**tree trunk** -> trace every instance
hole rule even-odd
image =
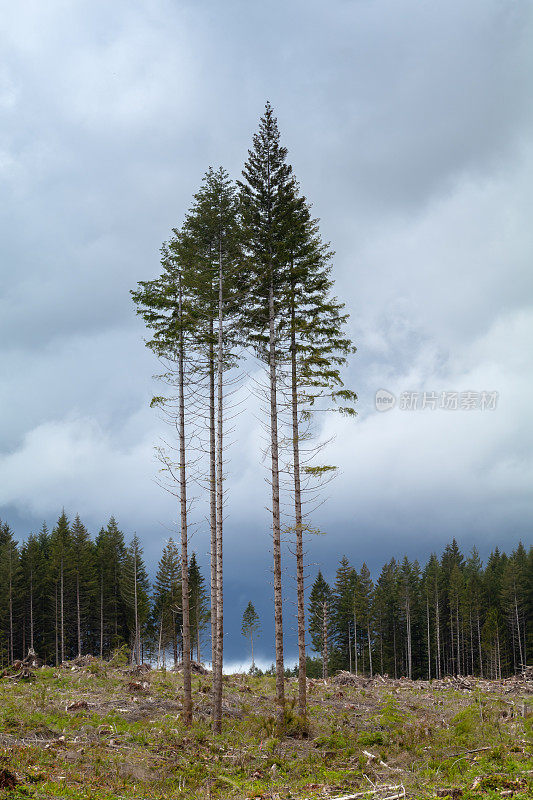
[[[516,589],[516,585],[514,588],[514,606],[516,622],[519,651],[520,663],[520,669],[523,669],[525,665],[525,660],[523,654],[521,635],[519,614],[518,607]]]
[[[438,591],[436,587],[435,596],[436,603],[435,606],[435,617],[436,633],[437,655],[437,678],[440,679],[441,677],[441,653],[440,630],[440,621],[439,602]]]
[[[480,677],[483,677],[483,668],[482,647],[481,640],[480,625],[479,608],[476,609],[477,627],[478,648],[479,658],[479,663]]]
[[[79,571],[76,575],[76,599],[77,621],[77,633],[78,653],[78,657],[81,657],[82,652],[81,643],[81,624],[80,601]]]
[[[349,663],[349,668],[350,674],[352,671],[352,659],[351,638],[351,625],[349,622],[348,627],[348,641]]]
[[[218,349],[217,356],[217,425],[216,448],[216,575],[217,597],[217,627],[216,635],[217,641],[216,664],[214,675],[214,696],[215,704],[214,727],[215,732],[220,733],[222,729],[222,696],[223,684],[222,680],[223,666],[223,503],[223,378],[224,356],[223,327],[223,279],[221,245],[219,247]]]
[[[323,620],[322,643],[323,677],[325,680],[328,676],[328,661],[329,657],[328,650],[328,612],[327,601],[324,601],[323,606]]]
[[[65,659],[64,652],[64,567],[63,556],[61,559],[60,586],[60,633],[61,655],[61,662],[63,663]]]
[[[428,680],[431,681],[431,650],[430,627],[429,599],[426,595],[426,601],[427,623],[427,637],[428,659]]]
[[[34,649],[34,631],[33,608],[33,569],[31,569],[30,574],[30,646],[33,651]]]
[[[9,636],[10,642],[10,655],[11,663],[13,662],[14,658],[13,613],[13,603],[12,580],[12,546],[9,542],[9,611],[9,620],[10,632]]]
[[[272,513],[273,521],[274,596],[275,616],[276,687],[277,717],[280,733],[284,726],[284,713],[285,703],[284,680],[283,627],[282,602],[281,538],[278,441],[277,396],[277,377],[274,293],[272,283],[269,290],[269,356],[270,390],[271,454]]]
[[[101,572],[100,587],[100,659],[103,660],[104,631],[104,595],[103,576],[103,572]]]
[[[57,580],[55,583],[55,655],[56,667],[59,663],[59,635],[58,628],[59,624],[58,615],[58,591]]]
[[[140,637],[138,613],[137,579],[137,552],[135,549],[134,556],[134,606],[135,628],[135,651],[137,663],[139,666],[141,662],[140,649]]]
[[[369,670],[370,676],[372,679],[373,675],[372,651],[371,648],[371,638],[370,621],[368,620],[367,628],[368,640],[369,663]]]
[[[252,629],[250,634],[251,638],[251,666],[252,676],[254,673],[255,664],[254,661],[253,638],[253,631]]]
[[[182,288],[180,279],[179,290],[179,315],[180,325],[178,363],[178,424],[179,446],[179,482],[181,533],[181,571],[183,624],[182,631],[183,653],[183,682],[184,686],[183,715],[184,724],[188,727],[192,724],[192,697],[190,651],[189,587],[188,576],[188,539],[186,483],[185,442],[184,378],[184,344],[183,327]]]
[[[354,650],[355,668],[355,672],[356,678],[358,675],[358,662],[357,639],[357,619],[355,609],[353,613],[354,627]]]
[[[217,523],[216,506],[217,502],[216,481],[216,450],[215,427],[215,386],[214,363],[214,346],[213,342],[214,332],[213,320],[210,324],[209,369],[209,448],[210,470],[210,522],[211,544],[210,550],[211,590],[211,653],[213,680],[213,709],[212,716],[214,721],[216,714],[216,704],[214,686],[214,678],[216,674],[217,648]]]
[[[293,471],[296,539],[297,591],[297,627],[299,660],[298,679],[298,707],[300,716],[305,717],[307,712],[306,705],[306,659],[305,626],[304,571],[302,512],[299,440],[298,399],[296,349],[295,316],[294,302],[291,309],[291,385],[292,425],[293,449]]]

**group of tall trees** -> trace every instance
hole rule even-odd
[[[333,407],[352,414],[355,394],[344,388],[340,371],[354,348],[344,332],[346,318],[341,305],[332,294],[331,265],[332,252],[320,237],[317,224],[288,162],[272,107],[267,104],[239,181],[233,183],[223,168],[208,170],[181,227],[163,244],[160,277],[139,283],[132,296],[153,337],[147,343],[164,365],[165,394],[153,399],[177,432],[177,441],[158,450],[169,480],[167,487],[178,496],[180,521],[184,654],[189,651],[190,632],[187,623],[189,508],[191,485],[204,487],[209,510],[211,554],[211,631],[213,675],[213,721],[216,732],[221,728],[223,644],[223,539],[226,424],[232,385],[238,380],[239,366],[253,359],[264,367],[263,378],[253,382],[262,403],[270,464],[276,668],[277,713],[280,726],[285,718],[281,542],[282,530],[290,530],[295,539],[298,606],[299,676],[299,711],[306,714],[306,664],[303,545],[306,520],[303,497],[309,480],[319,481],[334,468],[313,462],[309,423],[313,412]],[[184,718],[190,723],[192,711],[190,665],[184,656]],[[284,488],[291,494],[292,513],[282,520],[281,497]]]
[[[371,675],[375,673],[428,679],[451,675],[476,675],[495,679],[520,671],[533,657],[533,547],[528,552],[521,543],[509,556],[495,548],[484,567],[475,548],[466,558],[454,539],[445,549],[440,559],[434,553],[423,568],[415,561],[392,559],[384,565],[375,583],[365,563],[358,572],[343,556],[332,585],[328,584],[320,571],[312,587],[309,604],[309,629],[314,649],[320,656],[323,675],[330,669],[348,669],[356,673]]]
[[[87,654],[107,658],[120,647],[126,646],[136,664],[148,659],[177,664],[183,656],[183,610],[181,590],[181,565],[178,546],[171,539],[165,544],[152,589],[149,582],[140,541],[136,535],[127,543],[114,518],[92,539],[78,516],[71,523],[63,511],[51,532],[44,523],[38,534],[31,534],[19,547],[8,524],[0,521],[0,661],[4,664],[23,657],[31,647],[48,663],[55,664]],[[209,619],[209,610],[205,582],[193,553],[188,566],[189,598],[190,652],[200,660],[203,636]]]

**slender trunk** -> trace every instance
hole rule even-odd
[[[179,317],[180,323],[178,365],[178,422],[179,444],[179,481],[181,532],[181,572],[183,624],[182,631],[183,655],[183,682],[184,686],[183,715],[184,724],[188,727],[192,724],[192,697],[190,651],[189,587],[188,574],[188,539],[186,483],[185,442],[184,380],[184,345],[182,299],[182,288],[180,279],[179,292]]]
[[[13,603],[12,580],[12,548],[10,543],[9,548],[9,625],[10,657],[12,663],[14,659],[13,624]]]
[[[159,669],[161,662],[162,639],[163,623],[163,611],[161,614],[159,632],[158,648],[157,663],[157,668]]]
[[[380,613],[380,668],[382,676],[384,672],[384,664],[383,641],[383,621]]]
[[[139,629],[138,606],[137,579],[137,553],[135,549],[134,556],[134,607],[135,629],[135,650],[137,663],[139,666],[141,662],[140,651],[140,633]]]
[[[478,607],[476,616],[477,620],[477,633],[478,645],[479,661],[479,665],[480,677],[483,677],[483,666],[482,649],[480,627],[480,622],[479,609]]]
[[[103,659],[104,633],[104,596],[103,575],[103,571],[101,572],[100,587],[100,659]]]
[[[329,659],[328,650],[328,610],[327,601],[324,601],[323,606],[323,626],[322,637],[323,643],[322,651],[323,669],[323,677],[325,680],[328,676],[328,657]]]
[[[209,371],[209,443],[210,465],[210,522],[211,544],[210,550],[211,588],[211,656],[213,677],[216,673],[217,647],[217,529],[216,504],[217,500],[216,489],[216,450],[215,427],[215,386],[214,363],[214,346],[213,342],[214,332],[213,320],[210,324]],[[214,685],[213,681],[213,720],[216,715]]]
[[[406,600],[406,622],[407,644],[407,668],[408,676],[411,680],[412,676],[412,651],[411,628],[411,619],[410,602],[408,597]]]
[[[61,559],[60,586],[60,633],[61,655],[61,662],[63,663],[65,659],[64,650],[64,567],[63,556]]]
[[[179,662],[178,651],[178,634],[176,624],[176,616],[175,611],[172,611],[172,625],[173,637],[172,641],[173,645],[173,657],[174,667],[178,667],[177,666]]]
[[[441,652],[440,629],[440,621],[439,602],[438,591],[436,587],[435,596],[435,616],[436,634],[437,656],[437,678],[440,679],[441,677]]]
[[[283,626],[282,603],[281,537],[278,440],[277,380],[277,362],[275,326],[274,291],[272,283],[269,290],[269,363],[270,385],[271,463],[273,538],[274,581],[275,628],[276,673],[276,695],[278,728],[283,729],[285,700],[284,683]]]
[[[496,639],[497,661],[497,678],[501,680],[501,665],[500,648],[500,644],[499,631],[497,627],[496,634]]]
[[[81,657],[82,652],[81,645],[81,624],[80,601],[79,571],[76,575],[76,598],[77,620],[77,631],[78,653],[78,657]]]
[[[394,670],[395,678],[396,680],[398,676],[397,663],[397,657],[396,634],[396,624],[394,620],[393,622],[393,642],[394,664]]]
[[[254,661],[253,638],[253,632],[252,629],[250,634],[251,638],[251,667],[252,675],[254,674],[254,670],[255,666]]]
[[[356,678],[358,675],[358,662],[357,639],[357,619],[355,609],[353,613],[354,627],[354,650],[355,668],[355,672]]]
[[[457,643],[457,674],[460,675],[461,673],[461,667],[460,636],[460,630],[459,607],[459,600],[457,600],[456,611],[456,629],[457,637],[456,635]]]
[[[306,717],[306,655],[305,630],[304,568],[302,504],[300,470],[299,435],[297,371],[296,352],[295,311],[293,302],[291,310],[291,392],[292,418],[294,499],[295,513],[297,581],[297,627],[299,660],[298,679],[298,709],[301,717]]]
[[[429,599],[426,595],[426,603],[427,625],[427,637],[428,659],[428,680],[431,681],[431,650],[430,627]]]
[[[372,658],[371,639],[370,620],[368,620],[367,628],[368,640],[369,663],[369,672],[371,679],[373,676],[373,665]]]
[[[34,631],[33,608],[33,568],[30,572],[30,646],[33,651],[34,649]]]
[[[56,667],[59,663],[59,638],[58,627],[59,623],[58,618],[58,591],[57,580],[55,583],[55,655]]]
[[[352,671],[352,660],[351,639],[351,625],[349,622],[348,627],[348,641],[349,663],[349,668],[350,674]]]
[[[216,664],[214,676],[214,703],[215,707],[214,724],[215,732],[220,733],[222,729],[222,696],[223,684],[222,680],[223,666],[223,476],[223,379],[224,357],[223,326],[223,278],[221,244],[219,248],[218,317],[217,387],[216,475],[216,576],[217,598],[217,626],[216,637],[217,641]]]
[[[525,660],[523,656],[522,644],[520,627],[520,623],[516,592],[516,588],[515,586],[514,603],[514,607],[516,620],[518,643],[519,649],[520,665],[520,669],[523,669],[525,665]]]

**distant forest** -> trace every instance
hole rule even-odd
[[[422,568],[417,561],[391,559],[383,567],[375,584],[365,563],[358,572],[343,556],[334,582],[330,587],[320,571],[310,591],[307,618],[308,635],[318,658],[308,660],[308,675],[342,669],[368,675],[379,673],[397,677],[427,678],[472,674],[496,678],[519,671],[533,656],[533,547],[527,551],[521,543],[509,556],[496,547],[484,566],[475,549],[466,557],[454,539],[439,558],[434,554]],[[120,648],[127,648],[132,661],[149,660],[170,666],[182,658],[181,566],[179,548],[171,539],[165,544],[152,586],[149,581],[140,541],[135,535],[128,545],[114,518],[92,539],[78,516],[71,523],[64,512],[51,532],[44,526],[19,546],[8,524],[0,522],[0,664],[23,657],[31,646],[48,663],[54,664],[89,653],[107,659]],[[191,633],[191,655],[201,661],[210,618],[208,592],[194,554],[189,560],[189,613]]]

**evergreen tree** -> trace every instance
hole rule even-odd
[[[153,612],[154,627],[158,632],[158,665],[163,653],[163,665],[165,662],[165,654],[167,646],[171,643],[173,655],[174,667],[178,665],[178,632],[181,628],[181,570],[179,550],[171,537],[164,547],[158,566],[155,578],[153,601]]]
[[[254,637],[260,630],[260,625],[259,618],[251,601],[250,600],[247,606],[243,613],[241,630],[243,635],[247,638],[250,638],[251,650],[251,674],[254,674],[255,668],[253,643]]]
[[[125,556],[122,568],[120,584],[121,596],[127,610],[128,625],[130,633],[130,639],[132,646],[132,657],[138,665],[142,663],[142,638],[149,616],[149,582],[143,558],[143,549],[137,535],[135,534],[126,550]]]
[[[279,373],[282,359],[283,340],[282,327],[287,286],[287,264],[286,253],[289,217],[295,195],[296,184],[290,165],[286,162],[287,150],[280,143],[279,129],[271,107],[268,102],[243,171],[243,181],[239,182],[241,215],[246,252],[249,258],[249,291],[246,312],[249,337],[259,358],[267,364],[269,380],[269,420],[271,471],[273,545],[277,715],[279,728],[283,728],[285,700],[284,683],[282,588],[278,416]]]
[[[75,586],[77,655],[81,657],[85,638],[85,647],[93,641],[94,603],[97,584],[95,560],[95,548],[83,523],[77,514],[71,529],[71,560]]]
[[[101,658],[127,641],[128,633],[125,608],[121,597],[120,582],[126,550],[123,533],[119,529],[114,517],[111,517],[106,528],[101,529],[96,539],[95,556],[98,588],[97,593],[99,654]]]
[[[72,539],[69,521],[64,510],[51,534],[50,551],[52,576],[54,591],[55,621],[56,663],[64,662],[66,654],[69,650],[67,641],[68,627],[66,623],[70,620],[72,605],[66,602],[71,593],[72,585]]]
[[[190,613],[191,619],[190,623],[191,633],[191,656],[195,646],[196,650],[197,661],[201,663],[201,637],[210,617],[207,598],[207,594],[205,588],[205,580],[202,575],[196,559],[196,554],[193,552],[190,559],[189,568]]]
[[[332,629],[331,620],[331,607],[333,594],[331,588],[323,577],[320,569],[312,587],[309,598],[308,621],[308,627],[313,647],[322,657],[323,674],[327,674],[329,658],[329,643],[331,636]]]

